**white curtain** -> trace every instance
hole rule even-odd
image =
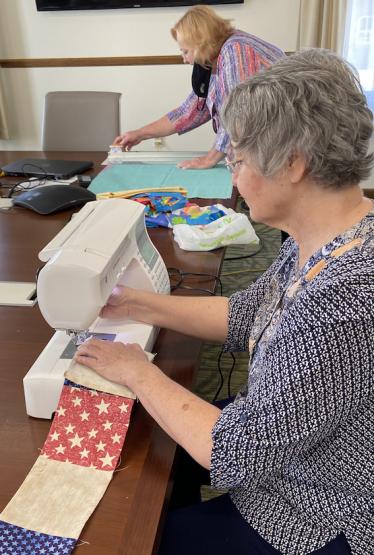
[[[361,83],[367,97],[369,105],[374,113],[374,4],[373,0],[348,0],[347,20],[343,56],[357,69]]]
[[[5,113],[5,108],[2,91],[1,86],[1,80],[0,83],[0,139],[8,139],[9,137]]]
[[[298,41],[298,49],[315,47],[320,48],[326,48],[342,54],[343,50],[345,27],[347,8],[347,0],[300,0],[300,11]]]

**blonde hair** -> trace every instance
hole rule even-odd
[[[171,30],[172,37],[177,41],[177,32],[190,47],[195,49],[195,61],[201,65],[206,66],[210,66],[214,62],[218,55],[222,45],[229,36],[233,33],[234,29],[231,24],[230,20],[224,19],[217,15],[214,10],[205,5],[196,5],[189,9],[175,25]]]

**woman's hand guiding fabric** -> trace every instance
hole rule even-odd
[[[134,378],[139,370],[146,365],[151,365],[146,354],[139,344],[132,343],[124,344],[120,342],[112,342],[96,339],[92,339],[79,346],[75,355],[74,360],[78,363],[90,368],[105,378],[116,383],[127,386],[131,388],[133,383]]]

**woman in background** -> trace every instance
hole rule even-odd
[[[140,346],[92,340],[78,348],[76,359],[109,379],[130,387],[154,419],[197,463],[183,477],[187,490],[197,489],[204,468],[209,470],[212,486],[229,492],[206,502],[182,506],[168,514],[158,555],[281,555],[372,555],[374,551],[374,366],[374,203],[363,196],[359,183],[369,175],[374,156],[368,154],[369,140],[373,131],[373,117],[358,82],[346,63],[331,53],[312,49],[281,60],[233,90],[224,111],[224,122],[234,146],[236,160],[230,163],[235,184],[250,208],[251,219],[288,231],[290,236],[271,267],[250,287],[227,298],[165,296],[124,288],[116,291],[102,311],[105,317],[126,317],[224,344],[226,351],[249,351],[248,381],[239,394],[222,408],[205,402],[173,381],[147,359]]]
[[[266,67],[284,55],[280,49],[250,34],[234,29],[228,20],[220,18],[209,6],[197,5],[187,11],[171,30],[171,34],[178,44],[185,64],[195,64],[192,78],[193,90],[183,104],[156,121],[135,130],[126,132],[115,139],[114,144],[119,145],[127,151],[145,139],[164,137],[177,133],[181,134],[196,128],[212,119],[214,131],[217,135],[213,146],[207,155],[191,160],[183,161],[179,165],[184,168],[209,168],[214,166],[228,154],[230,140],[222,125],[220,114],[224,100],[236,84],[247,79],[260,70]]]

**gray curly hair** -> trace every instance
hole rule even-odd
[[[223,122],[238,152],[250,159],[264,176],[271,177],[277,173],[296,152],[305,156],[308,175],[316,182],[326,186],[342,187],[358,183],[369,176],[374,160],[374,154],[368,154],[369,140],[373,131],[373,115],[368,107],[357,77],[349,64],[330,51],[312,48],[282,59],[264,71],[258,73],[247,81],[240,84],[231,92],[223,110]]]

